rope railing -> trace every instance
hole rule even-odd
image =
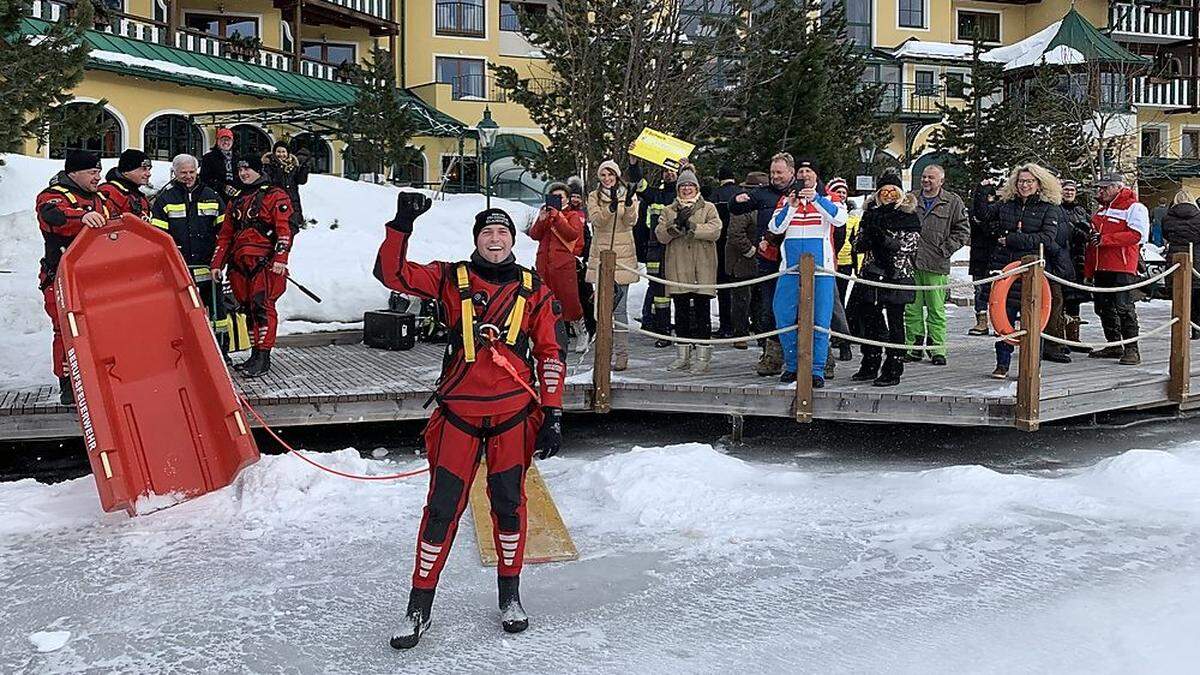
[[[897,283],[871,280],[855,275],[850,275],[820,267],[816,268],[818,272],[846,280],[852,280],[857,284],[896,290],[926,291],[933,290],[947,290],[955,288],[968,288],[992,283],[1005,278],[1018,275],[1031,268],[1045,263],[1041,260],[1024,264],[1006,272],[1001,272],[989,277],[976,280],[963,279],[942,284],[932,284],[922,285]]]
[[[765,276],[734,282],[704,284],[674,281],[651,275],[636,268],[618,262],[617,267],[625,271],[631,272],[644,279],[667,286],[696,290],[706,290],[729,289],[749,286],[772,280],[797,271],[799,266],[793,266]]]
[[[1041,334],[1042,339],[1061,345],[1083,348],[1098,349],[1102,349],[1110,347],[1120,347],[1137,342],[1142,339],[1156,335],[1170,328],[1175,324],[1179,322],[1179,318],[1176,317],[1151,330],[1133,337],[1115,341],[1099,343],[1086,343],[1069,340],[1044,333]]]
[[[899,290],[929,291],[982,286],[1009,277],[1018,275],[1032,267],[1045,264],[1041,260],[1024,264],[1006,272],[1001,272],[988,277],[976,280],[952,280],[944,284],[930,284],[924,285],[895,283],[871,280],[855,275],[849,275],[832,269],[817,267],[816,274],[823,276],[831,276],[870,286]],[[793,266],[765,276],[733,282],[705,284],[675,281],[652,275],[622,263],[617,263],[618,268],[635,274],[641,278],[666,286],[694,290],[708,290],[729,289],[749,286],[799,272],[799,265]]]
[[[677,336],[662,334],[635,326],[629,325],[615,320],[613,325],[638,334],[679,344],[720,345],[735,344],[741,342],[748,342],[777,336],[797,330],[797,325],[793,325],[767,332],[739,337],[703,339],[699,338],[682,338]]]
[[[1048,279],[1066,287],[1093,293],[1114,293],[1130,291],[1150,285],[1168,276],[1181,266],[1176,263],[1159,273],[1133,284],[1115,287],[1099,287],[1080,284],[1057,276],[1047,271],[1045,275]]]
[[[888,349],[896,349],[908,351],[925,351],[944,350],[948,349],[948,345],[908,345],[872,340],[843,333],[815,324],[814,330],[828,334],[833,337],[861,344],[875,346]],[[991,336],[986,339],[996,342],[1018,338],[1026,334],[1026,330],[1019,330],[1002,336]]]

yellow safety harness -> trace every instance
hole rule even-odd
[[[64,195],[72,207],[77,207],[79,203],[75,194],[68,188],[56,184],[49,189],[60,193]],[[96,194],[100,199],[103,205],[103,214],[107,219],[109,215],[107,208],[106,201],[107,201],[102,192],[97,192]]]
[[[476,336],[474,304],[470,287],[467,263],[460,263],[456,268],[456,279],[460,297],[461,319],[461,331],[465,361],[472,364],[476,359]],[[521,284],[512,308],[507,317],[504,329],[504,342],[511,347],[515,345],[520,337],[523,321],[528,300],[533,290],[533,276],[530,271],[521,269]],[[496,340],[501,336],[501,330],[494,325],[485,324],[479,327],[479,335],[489,340]]]

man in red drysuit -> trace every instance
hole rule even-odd
[[[238,177],[245,187],[228,203],[211,264],[213,279],[220,282],[223,268],[228,264],[228,277],[233,294],[246,317],[253,347],[250,358],[235,367],[248,378],[262,377],[270,370],[270,353],[275,343],[278,319],[275,304],[286,288],[288,255],[292,245],[291,212],[293,207],[284,189],[268,184],[263,178],[261,156],[249,155],[238,161]]]
[[[98,190],[101,172],[99,154],[81,150],[71,150],[66,153],[64,169],[51,178],[49,186],[37,195],[35,211],[44,242],[44,256],[40,262],[39,289],[43,292],[44,308],[52,321],[54,371],[59,380],[61,404],[68,405],[74,404],[72,388],[65,361],[65,354],[59,323],[59,315],[54,283],[62,255],[84,227],[98,228],[106,225],[108,214],[105,198]]]
[[[152,164],[146,153],[136,149],[127,149],[121,153],[117,165],[106,174],[106,182],[99,186],[99,190],[106,197],[110,217],[116,218],[128,212],[149,221],[151,208],[149,200],[141,191],[141,187],[148,185],[151,175]]]
[[[540,459],[556,454],[560,445],[565,336],[557,300],[534,273],[516,264],[512,251],[516,230],[510,217],[501,209],[490,209],[477,214],[473,230],[476,248],[469,261],[420,264],[408,261],[408,245],[415,219],[431,207],[430,199],[418,193],[400,193],[395,218],[387,223],[387,232],[375,263],[375,276],[394,291],[440,301],[451,335],[434,395],[439,404],[424,432],[431,474],[430,486],[418,537],[417,555],[406,617],[390,644],[397,649],[412,648],[429,625],[430,611],[438,579],[447,558],[481,457],[486,455],[495,547],[499,555],[498,584],[502,628],[511,634],[525,630],[529,622],[519,599],[519,580],[526,541],[525,473],[536,450]]]

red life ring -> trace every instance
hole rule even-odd
[[[1000,279],[992,283],[989,301],[989,318],[994,330],[998,335],[1003,336],[1016,332],[1008,320],[1006,307],[1009,290],[1019,276],[1011,275]],[[1052,300],[1049,282],[1043,274],[1042,279],[1040,318],[1040,326],[1039,331],[1044,330],[1048,323],[1050,317]],[[1001,272],[1009,272],[1024,264],[1019,261],[1014,261],[1005,266]],[[1004,340],[1010,344],[1017,344],[1017,339],[1013,338]]]

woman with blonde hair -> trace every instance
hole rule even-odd
[[[1197,259],[1200,255],[1200,211],[1192,195],[1185,190],[1180,190],[1175,194],[1172,204],[1168,209],[1162,220],[1163,235],[1167,246],[1167,258],[1176,253],[1193,253],[1193,268],[1200,272],[1200,263]],[[1200,277],[1192,274],[1192,311],[1193,321],[1200,321]],[[1200,339],[1200,332],[1195,328],[1191,328],[1191,340]]]
[[[603,251],[612,250],[616,253],[614,304],[614,321],[628,325],[627,299],[629,285],[637,281],[638,275],[621,267],[637,268],[637,261],[633,230],[639,215],[639,202],[632,189],[621,180],[621,172],[616,162],[610,159],[601,163],[598,172],[598,186],[587,195],[586,213],[592,232],[586,275],[586,282],[597,285],[600,255]],[[613,358],[612,367],[614,371],[624,371],[628,365],[628,329],[614,326]]]
[[[997,192],[999,200],[988,203],[986,183],[975,190],[973,202],[974,217],[989,229],[997,244],[990,261],[991,270],[998,270],[1026,256],[1044,254],[1049,258],[1056,252],[1058,229],[1067,226],[1061,206],[1062,188],[1060,181],[1048,170],[1035,163],[1024,163],[1013,168],[1004,184]],[[995,346],[996,354],[996,367],[992,374],[993,378],[1006,380],[1014,347],[1005,341],[998,341]],[[1020,281],[1012,285],[1006,301],[1006,311],[1010,323],[1015,325],[1020,313]]]

